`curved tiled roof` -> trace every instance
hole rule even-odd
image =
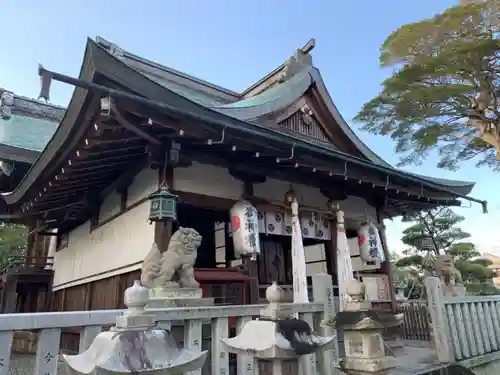
[[[142,63],[136,59],[130,65],[130,58],[123,58],[128,53],[114,49],[100,47],[90,42],[89,46],[97,51],[104,49],[116,58],[110,64],[113,70],[118,59],[129,69],[134,70],[145,78],[165,88],[161,98],[165,101],[165,107],[176,108],[175,110],[216,123],[223,123],[246,132],[255,132],[273,139],[300,144],[303,149],[330,157],[334,156],[343,160],[349,160],[360,165],[371,166],[386,173],[403,177],[412,183],[420,183],[447,193],[462,196],[470,192],[474,184],[457,181],[448,181],[421,176],[399,170],[391,166],[368,148],[355,134],[336,108],[317,69],[309,65],[289,76],[285,80],[250,98],[244,99],[231,92],[222,90],[203,82],[192,81],[187,83],[188,78],[181,77],[176,73],[169,73],[167,69],[155,67],[156,71],[152,71],[151,64]],[[305,142],[300,138],[267,126],[259,118],[290,105],[300,98],[311,87],[317,89],[335,120],[344,132],[359,149],[366,159],[357,158],[317,143],[312,140]],[[8,199],[13,202],[20,198],[29,186],[26,180],[21,190],[14,192]],[[31,180],[38,178],[33,168]],[[38,161],[34,167],[45,168]],[[73,128],[73,124],[68,123],[68,129]],[[87,68],[84,61],[82,71]],[[129,76],[134,72],[129,70]],[[87,53],[84,60],[88,58]]]
[[[58,125],[58,123],[54,121],[19,115],[12,115],[10,119],[0,119],[0,144],[4,144],[9,146],[40,152],[44,149],[46,145],[54,133]]]

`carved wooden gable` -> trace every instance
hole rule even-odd
[[[322,141],[332,143],[332,137],[328,133],[323,124],[313,109],[308,104],[305,98],[303,98],[280,114],[275,120],[280,128],[293,133],[297,133],[303,136],[310,137]]]
[[[318,139],[322,141],[330,142],[330,139],[323,128],[317,120],[311,110],[307,106],[303,106],[298,110],[290,116],[279,122],[279,126],[288,130],[294,132],[307,136]]]
[[[357,157],[363,157],[357,147],[342,130],[328,111],[323,108],[319,100],[313,97],[304,97],[288,108],[275,118],[275,122],[281,129],[291,133],[295,133],[304,137],[308,137],[316,141],[325,142],[329,147]]]

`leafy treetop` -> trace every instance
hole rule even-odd
[[[500,0],[466,1],[429,19],[403,26],[389,36],[382,45],[380,58],[381,66],[395,68],[394,73],[382,83],[382,92],[363,107],[355,119],[363,124],[363,129],[375,134],[388,135],[396,142],[396,152],[403,154],[399,165],[418,164],[429,155],[430,151],[437,149],[440,156],[438,167],[455,170],[464,160],[475,159],[478,165],[487,165],[500,170],[500,163],[495,156],[495,146],[500,150],[500,38]]]
[[[26,227],[14,224],[0,223],[0,269],[8,265],[9,257],[18,255],[22,255],[27,245],[27,232]]]

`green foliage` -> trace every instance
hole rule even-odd
[[[8,264],[8,258],[11,256],[22,255],[27,246],[27,231],[25,227],[19,225],[3,223],[0,223],[0,269],[4,267]]]
[[[409,299],[409,300],[422,299],[424,291],[424,289],[422,283],[418,280],[414,279],[410,279],[407,284],[407,285],[405,289],[405,297]]]
[[[493,273],[487,266],[492,263],[485,259],[478,258],[480,254],[473,243],[465,241],[471,235],[458,227],[465,217],[455,214],[450,208],[441,208],[418,214],[404,220],[413,223],[403,231],[402,242],[410,247],[403,252],[403,257],[399,257],[393,264],[399,269],[398,273],[405,272],[410,276],[410,285],[416,284],[413,288],[408,288],[411,292],[412,299],[417,290],[422,291],[422,277],[429,271],[437,254],[446,254],[452,256],[455,262],[455,267],[460,271],[465,285],[468,291],[475,294],[498,294],[499,292],[492,283]],[[422,249],[420,239],[422,235],[430,237],[435,249]]]
[[[407,228],[403,231],[403,235],[401,239],[404,244],[412,248],[422,251],[421,244],[422,235],[430,238],[434,247],[435,254],[439,254],[442,250],[447,252],[452,244],[457,241],[469,238],[470,234],[455,226],[466,218],[456,214],[450,208],[439,208],[423,213],[418,213],[403,220],[414,224]]]
[[[440,155],[438,167],[456,169],[460,162],[477,157],[478,164],[500,169],[500,163],[496,160],[493,148],[479,137],[478,129],[472,125],[471,120],[478,120],[482,123],[500,126],[500,11],[500,0],[487,0],[468,3],[453,7],[429,19],[403,26],[389,36],[381,47],[380,63],[382,67],[391,67],[395,69],[392,75],[382,83],[383,89],[379,95],[364,105],[355,119],[363,124],[363,129],[375,134],[388,135],[396,142],[396,152],[403,154],[400,165],[419,164],[432,150],[437,149]],[[480,110],[482,100],[487,101],[485,110]]]

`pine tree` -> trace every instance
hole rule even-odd
[[[478,165],[486,165],[500,170],[500,76],[500,0],[470,1],[461,1],[461,3],[429,19],[403,26],[389,36],[382,45],[380,58],[381,66],[395,69],[393,74],[383,82],[381,93],[363,106],[355,120],[363,124],[362,129],[378,135],[389,135],[396,143],[396,152],[402,154],[400,165],[419,164],[435,149],[439,154],[438,167],[456,170],[462,161],[474,159]]]
[[[20,225],[4,223],[0,223],[0,270],[9,264],[9,257],[13,256],[22,255],[27,247],[27,231],[26,227]]]
[[[478,258],[480,254],[472,242],[467,241],[471,236],[458,226],[465,218],[455,213],[450,208],[439,208],[403,219],[412,224],[403,231],[402,242],[409,247],[395,263],[396,267],[408,271],[413,282],[421,283],[422,279],[430,270],[436,256],[440,254],[446,254],[453,257],[456,268],[461,272],[466,289],[472,294],[495,294],[499,292],[492,283],[493,273],[488,267],[489,261]],[[423,246],[422,238],[430,239],[430,246]]]

